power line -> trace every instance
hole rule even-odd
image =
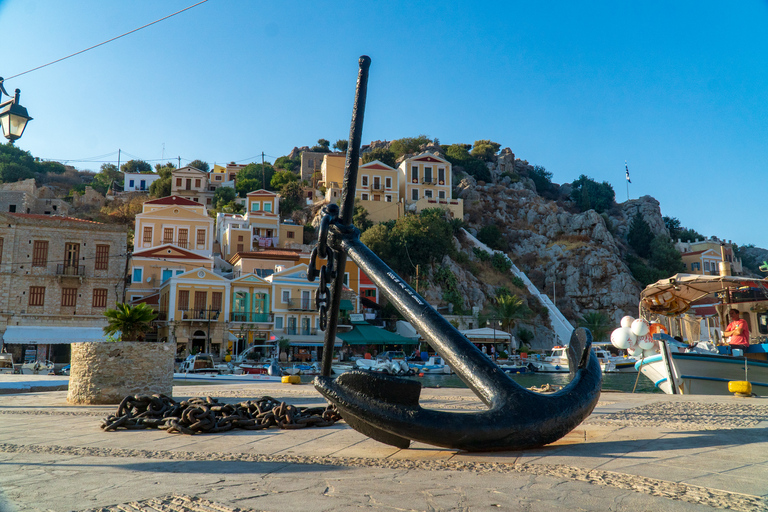
[[[169,15],[152,22],[130,31],[85,49],[45,64],[6,78],[5,80],[9,80],[40,69],[62,61],[90,50],[106,44],[133,33],[150,26],[165,20],[208,1],[209,0],[201,0],[200,2]]]

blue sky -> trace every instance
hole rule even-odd
[[[572,182],[581,174],[613,184],[618,202],[627,200],[624,160],[631,172],[630,198],[648,194],[660,200],[663,214],[679,218],[684,226],[739,243],[768,247],[768,233],[759,227],[766,215],[758,191],[764,186],[768,132],[768,2],[565,2],[298,2],[211,0],[186,12],[121,39],[59,63],[6,81],[6,90],[22,89],[21,101],[33,118],[18,146],[44,159],[68,160],[78,168],[98,170],[101,160],[116,161],[117,153],[153,162],[200,159],[213,163],[254,161],[263,150],[271,161],[298,146],[348,137],[358,57],[367,53],[372,59],[363,142],[426,134],[446,144],[489,138],[513,150],[517,157],[551,170],[555,183]],[[195,3],[191,0],[117,2],[38,0],[0,0],[0,32],[5,42],[0,74],[6,78],[114,37]]]

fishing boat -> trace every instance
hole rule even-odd
[[[54,375],[54,364],[50,361],[33,361],[25,363],[20,366],[20,373],[30,375]]]
[[[215,366],[212,356],[208,354],[194,354],[188,356],[185,360],[181,362],[177,373],[190,374],[217,374],[221,373]]]
[[[13,361],[12,354],[8,353],[0,353],[0,374],[13,374],[15,371]]]
[[[400,351],[390,351],[377,355],[375,359],[368,359],[362,358],[355,361],[356,368],[365,370],[375,372],[393,375],[408,375],[414,373],[414,371],[405,360],[405,354]]]
[[[421,362],[409,362],[408,365],[416,374],[452,374],[453,372],[449,365],[439,356],[430,356],[427,361]]]
[[[640,313],[644,319],[662,324],[668,332],[653,333],[654,349],[635,364],[636,368],[666,394],[696,394],[719,395],[731,394],[729,382],[750,382],[752,393],[759,396],[768,396],[768,296],[768,280],[734,276],[717,276],[678,274],[648,286],[641,294]],[[744,351],[717,344],[721,341],[721,326],[726,325],[725,316],[730,309],[736,309],[747,323],[750,331],[750,346]]]
[[[281,382],[282,376],[276,376],[265,374],[239,374],[241,375],[229,374],[199,373],[174,373],[173,378],[180,381],[203,382],[238,383],[257,382]]]
[[[554,346],[550,354],[541,359],[536,357],[530,361],[529,366],[534,368],[536,372],[547,373],[569,373],[568,346]],[[593,347],[592,349],[597,356],[603,373],[611,373],[621,371],[626,371],[627,366],[633,367],[635,361],[634,359],[627,361],[623,356],[615,356],[606,350],[601,348]],[[619,364],[621,365],[621,370],[617,369]],[[637,371],[633,369],[628,371]]]

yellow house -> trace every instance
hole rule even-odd
[[[205,212],[205,207],[185,198],[177,196],[167,197],[145,202],[142,213],[137,215],[135,221],[134,252],[162,245],[172,244],[205,257],[212,257],[213,248],[214,222]]]
[[[463,200],[451,198],[452,168],[450,162],[431,152],[426,151],[418,155],[403,160],[398,168],[400,176],[400,194],[406,204],[406,211],[418,212],[426,208],[440,207],[449,210],[454,218],[463,219]]]
[[[398,170],[377,160],[359,166],[356,194],[356,198],[360,200],[360,204],[366,209],[370,220],[375,223],[398,219],[403,213],[403,205],[400,201],[400,175]]]
[[[172,171],[171,194],[184,197],[204,205],[211,205],[215,190],[218,186],[209,184],[209,177],[208,173],[193,167],[186,166]]]
[[[302,262],[302,255],[299,250],[280,248],[274,248],[252,252],[238,252],[227,261],[232,265],[233,269],[234,275],[239,276],[254,274],[265,277],[275,272],[277,268],[287,268],[292,267]],[[308,261],[308,254],[305,259]]]
[[[170,244],[167,244],[136,252],[131,255],[130,265],[129,284],[126,295],[128,301],[134,302],[159,292],[161,285],[174,276],[179,275],[196,268],[202,267],[209,271],[213,269],[213,259],[195,253]]]
[[[238,172],[247,166],[245,165],[238,164],[231,162],[225,166],[215,164],[209,176],[209,183],[216,187],[220,186],[223,182],[235,181]]]
[[[708,275],[719,275],[719,262],[722,261],[720,251],[713,249],[688,252],[681,254],[684,265],[685,272],[693,274]]]
[[[273,315],[271,310],[272,284],[253,274],[241,276],[231,281],[230,286],[231,297],[230,301],[228,347],[231,354],[237,354],[249,346],[256,346],[256,356],[269,356],[275,353],[275,340],[270,340],[273,324]]]
[[[223,356],[229,339],[228,323],[226,314],[230,309],[230,281],[203,267],[199,267],[168,279],[161,285],[159,295],[159,339],[175,340],[177,347],[177,353],[206,352],[218,356]]]

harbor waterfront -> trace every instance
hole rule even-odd
[[[0,396],[0,507],[3,512],[80,511],[224,512],[266,510],[334,511],[364,508],[372,510],[627,510],[700,511],[719,509],[754,512],[768,510],[768,398],[604,392],[591,416],[561,440],[539,449],[478,453],[432,447],[418,442],[403,450],[373,441],[340,422],[331,427],[288,430],[233,431],[222,434],[186,436],[155,430],[105,432],[98,427],[102,418],[115,411],[116,406],[73,406],[66,403],[66,391],[8,394]],[[206,395],[231,404],[268,395],[301,407],[326,403],[312,385],[257,384],[173,386],[176,400]],[[471,413],[486,407],[467,388],[423,388],[421,395],[422,406],[440,410]]]

